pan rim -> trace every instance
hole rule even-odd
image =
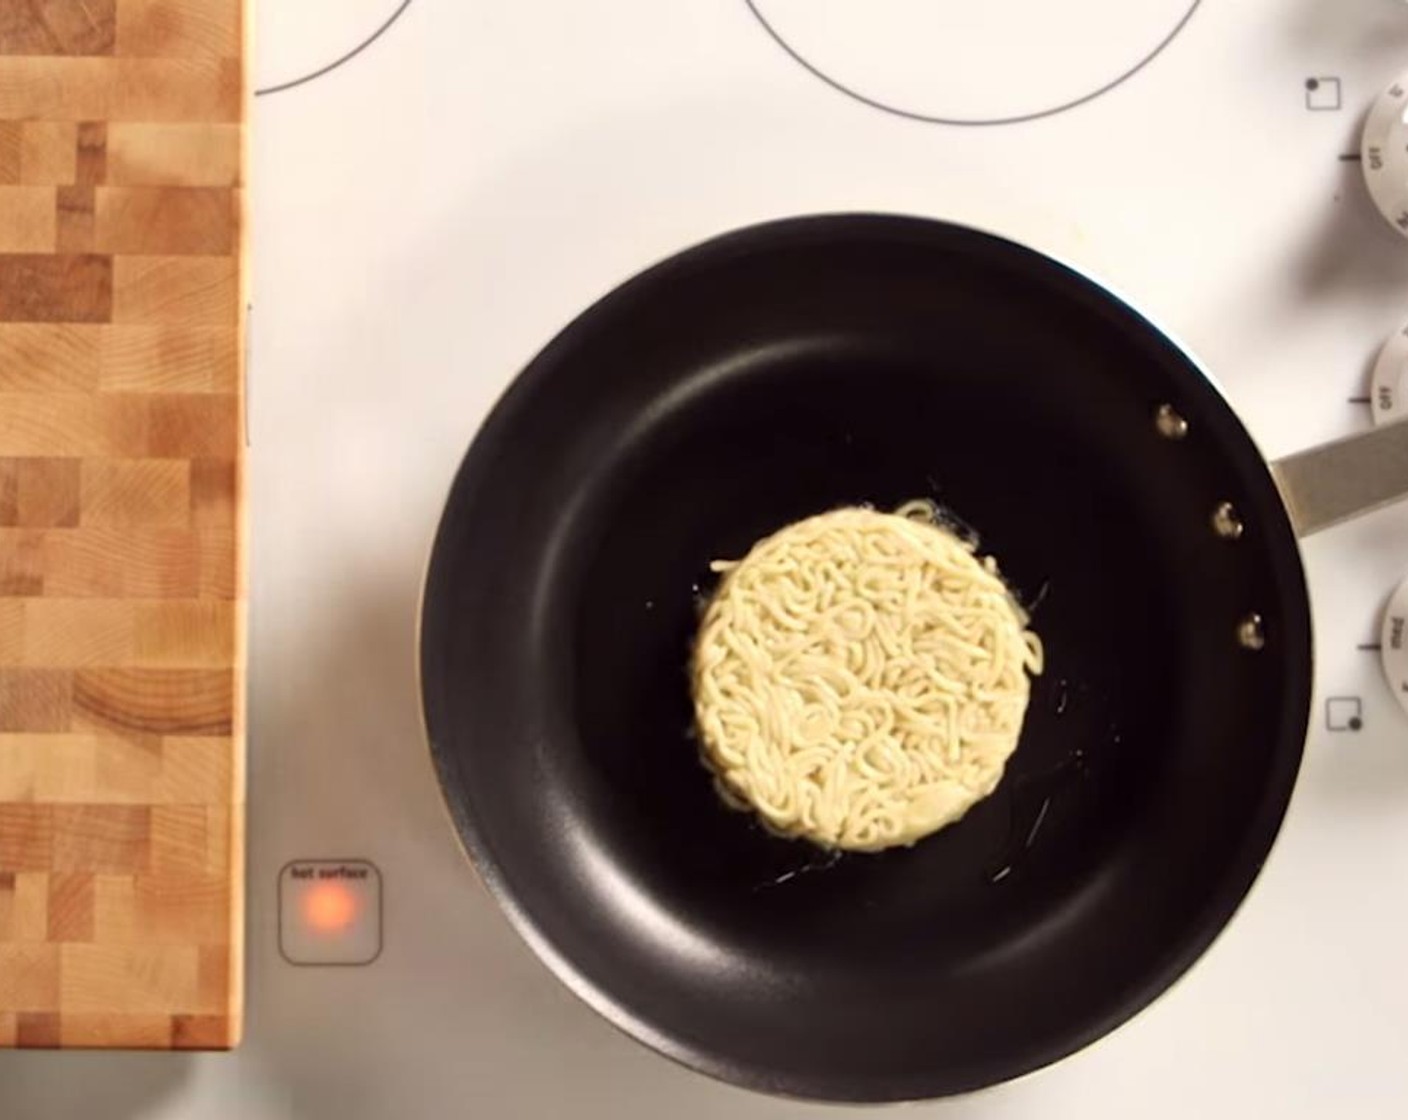
[[[1223,387],[1180,338],[1111,285],[1058,255],[967,222],[885,211],[839,211],[776,218],[727,230],[661,257],[602,294],[556,333],[507,385],[482,418],[450,482],[424,568],[416,624],[416,670],[421,692],[420,718],[443,801],[459,847],[513,929],[558,980],[615,1029],[683,1067],[730,1085],[784,1099],[814,1103],[875,1104],[916,1102],[974,1093],[1028,1076],[1088,1048],[1157,1002],[1217,942],[1250,896],[1279,837],[1297,781],[1308,735],[1314,685],[1314,631],[1302,552],[1266,456],[1248,430]],[[1212,389],[1241,438],[1255,452],[1285,532],[1291,541],[1289,574],[1305,618],[1304,669],[1306,684],[1293,711],[1287,707],[1290,748],[1280,750],[1249,820],[1247,841],[1233,853],[1188,937],[1139,983],[1126,987],[1113,1011],[1092,1018],[1031,1059],[1002,1062],[997,1076],[933,1079],[933,1087],[921,1092],[872,1092],[869,1082],[851,1093],[824,1079],[794,1072],[776,1073],[722,1054],[636,1012],[586,973],[539,924],[505,876],[490,841],[468,808],[452,751],[434,729],[445,720],[425,668],[433,658],[434,603],[448,577],[437,568],[449,520],[450,500],[475,470],[475,447],[521,396],[531,394],[544,356],[555,350],[581,318],[643,284],[684,257],[721,249],[733,240],[835,222],[940,226],[981,236],[1056,265],[1135,318],[1166,343]]]

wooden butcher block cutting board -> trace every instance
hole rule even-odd
[[[0,0],[0,1046],[223,1048],[238,1042],[241,1016],[243,892],[243,669],[242,128],[246,110],[243,0]]]

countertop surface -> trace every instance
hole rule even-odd
[[[242,384],[243,0],[6,0],[0,7],[0,1047],[224,1048],[239,1039],[242,1008],[243,862]]]

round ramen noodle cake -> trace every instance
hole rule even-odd
[[[995,788],[1018,741],[1034,676],[1042,670],[1042,647],[998,573],[993,558],[979,558],[969,544],[935,523],[931,505],[917,501],[892,514],[851,507],[796,522],[756,544],[742,561],[713,565],[725,575],[702,620],[691,663],[695,711],[702,753],[729,805],[754,810],[771,830],[831,848],[868,851],[909,844],[957,820]]]

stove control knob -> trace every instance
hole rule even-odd
[[[1388,341],[1381,350],[1373,371],[1370,393],[1372,415],[1375,424],[1402,419],[1408,416],[1408,324],[1404,324]]]
[[[1404,236],[1408,238],[1408,119],[1408,75],[1404,75],[1385,90],[1374,103],[1364,126],[1361,143],[1362,165],[1371,197],[1379,210]]]
[[[1390,688],[1403,708],[1408,713],[1408,579],[1398,589],[1391,600],[1385,614],[1381,636],[1383,664]]]

